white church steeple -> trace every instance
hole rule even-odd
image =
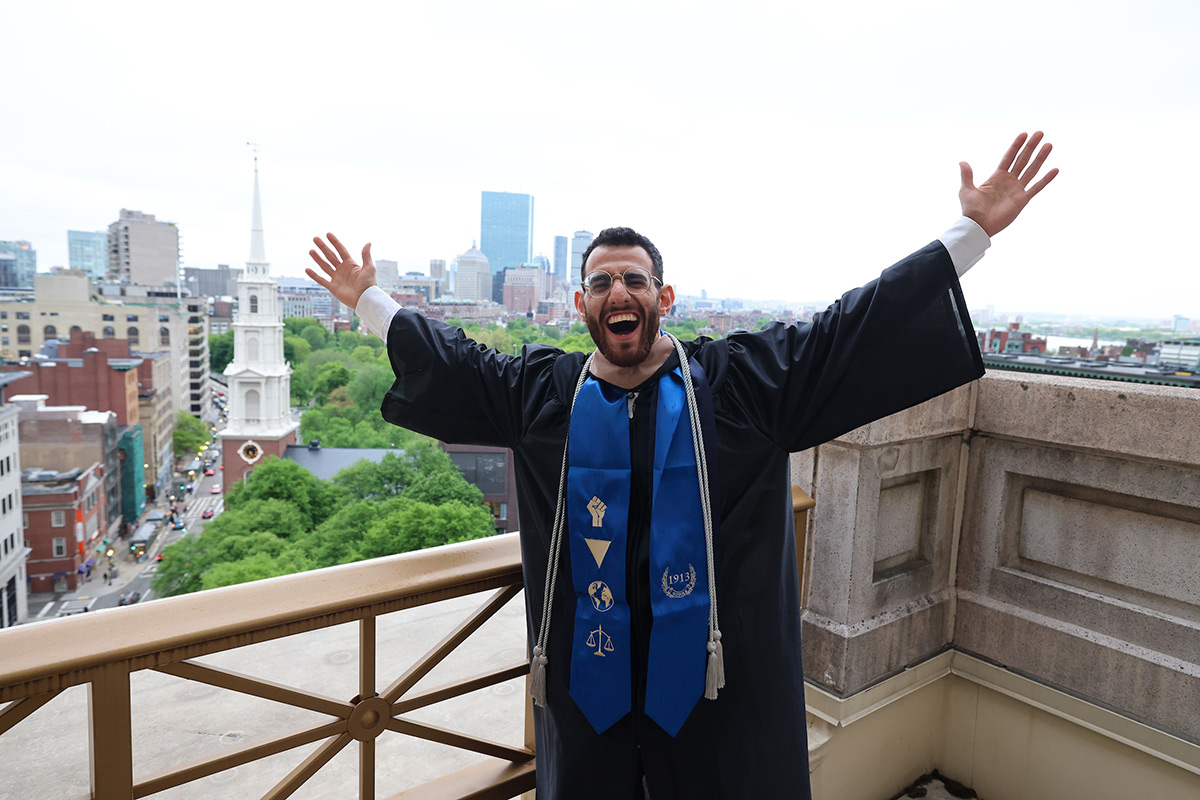
[[[278,311],[278,296],[276,283],[270,276],[265,254],[257,158],[256,153],[255,158],[250,257],[238,282],[238,313],[233,325],[234,337],[234,357],[224,371],[229,383],[230,415],[227,427],[221,434],[226,469],[224,476],[227,483],[238,480],[245,471],[267,455],[282,455],[285,447],[295,442],[298,423],[292,421],[290,410],[290,367],[284,358],[283,343],[284,327]]]

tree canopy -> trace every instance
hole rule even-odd
[[[188,456],[194,457],[199,451],[201,446],[209,442],[211,435],[208,426],[202,421],[184,410],[179,410],[176,415],[172,444],[174,456],[179,459]]]
[[[206,524],[200,534],[187,536],[166,548],[152,586],[164,597],[492,535],[496,526],[479,490],[465,481],[446,454],[437,448],[419,447],[410,453],[388,454],[377,464],[364,459],[340,473],[331,481],[322,481],[292,461],[269,456],[227,494],[225,511]]]

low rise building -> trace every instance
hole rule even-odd
[[[8,627],[25,620],[28,615],[28,602],[27,560],[31,552],[24,529],[20,474],[20,455],[18,443],[18,409],[6,401],[4,396],[7,385],[19,374],[9,373],[0,376],[0,628]]]
[[[21,474],[21,495],[24,508],[25,534],[31,551],[28,562],[29,589],[34,592],[62,592],[76,589],[83,580],[89,579],[96,566],[104,562],[107,507],[101,463],[94,462],[87,467],[62,471],[37,468],[26,469]]]
[[[14,395],[9,399],[19,410],[20,462],[24,467],[65,473],[97,463],[101,466],[97,474],[103,485],[104,507],[115,511],[105,517],[103,535],[114,541],[122,532],[122,521],[119,511],[122,507],[121,460],[121,438],[134,429],[118,427],[115,413],[110,411],[91,411],[82,406],[47,406],[45,395]]]

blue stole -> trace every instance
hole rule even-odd
[[[572,583],[576,596],[569,693],[597,732],[603,732],[631,710],[630,609],[627,600],[626,579],[631,470],[627,393],[608,388],[589,375],[576,398],[570,421],[566,504]],[[710,606],[704,529],[695,456],[682,376],[678,367],[658,380],[649,554],[650,563],[649,586],[653,618],[646,690],[646,713],[674,737],[704,691]],[[706,444],[715,441],[710,389],[700,365],[689,361],[701,411]],[[715,462],[711,443],[705,453],[709,465]]]

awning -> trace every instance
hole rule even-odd
[[[84,567],[89,569],[94,566],[95,562],[95,558],[88,558],[85,563]]]

